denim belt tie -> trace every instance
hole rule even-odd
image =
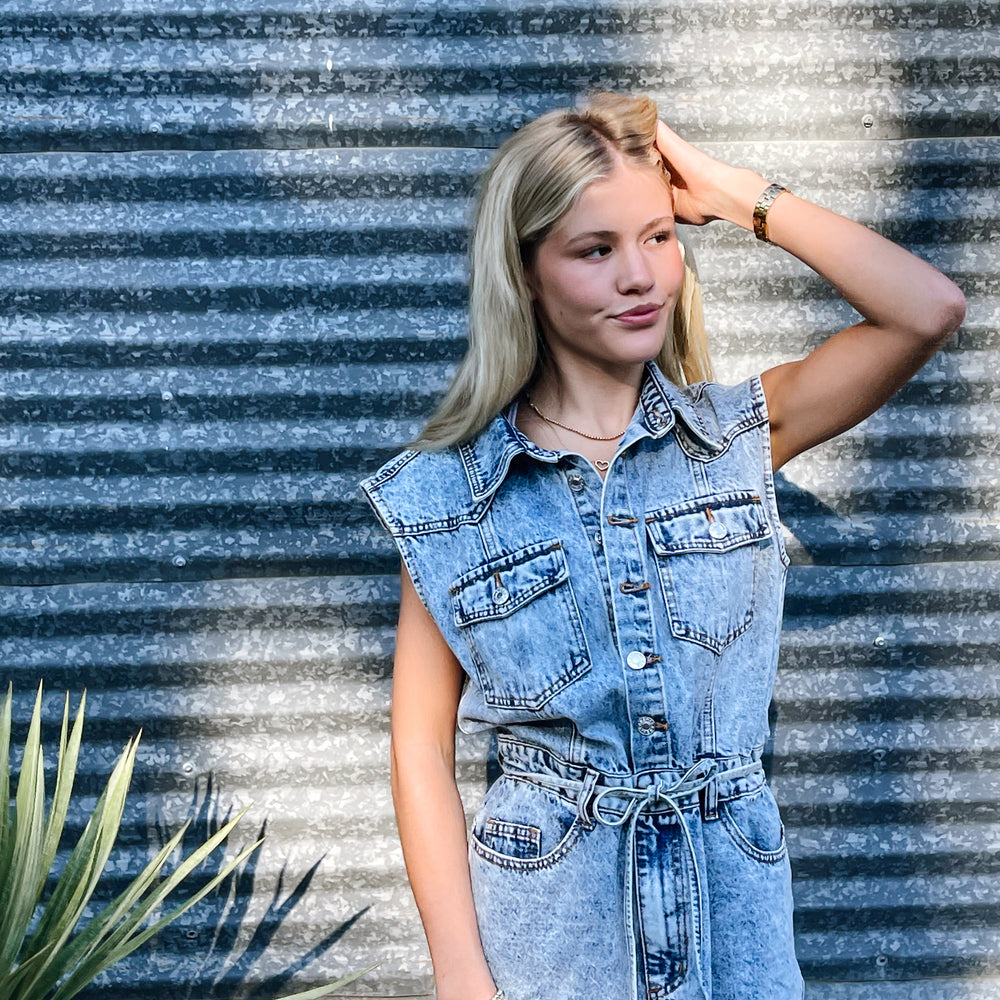
[[[704,898],[697,854],[692,836],[679,801],[697,795],[720,781],[732,780],[762,772],[762,762],[758,759],[721,770],[716,759],[706,758],[695,762],[672,783],[658,779],[647,787],[640,787],[602,783],[597,772],[589,771],[582,780],[535,772],[504,770],[509,773],[576,798],[579,815],[585,824],[593,826],[590,818],[608,827],[627,827],[631,848],[628,852],[629,868],[625,883],[625,919],[629,949],[634,971],[636,967],[635,943],[632,920],[635,888],[634,857],[638,818],[642,812],[664,805],[676,816],[690,858],[693,877],[688,881],[689,895],[694,910],[696,936],[694,954],[699,983],[704,984],[702,956]],[[602,809],[609,798],[626,800],[620,815],[607,815]]]

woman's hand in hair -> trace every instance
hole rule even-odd
[[[829,337],[805,358],[776,366],[760,374],[770,419],[773,469],[802,452],[854,426],[881,406],[923,365],[961,323],[965,310],[965,299],[956,285],[931,265],[866,227],[790,193],[783,193],[767,211],[767,240],[797,257],[825,279],[862,316],[862,320]],[[700,225],[718,218],[752,230],[754,206],[768,182],[754,171],[724,164],[683,140],[661,121],[657,124],[656,144],[671,174],[675,217],[681,222]]]
[[[657,122],[656,145],[669,172],[674,204],[674,214],[678,222],[695,225],[702,225],[717,219],[723,219],[751,229],[754,203],[768,182],[751,169],[735,167],[718,160],[689,143],[661,120]]]

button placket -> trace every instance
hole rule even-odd
[[[594,504],[596,490],[588,491],[586,474],[579,471],[571,462],[565,476],[565,480],[582,527],[586,536],[592,543],[597,565],[603,570],[604,565],[600,559],[603,542],[601,529],[602,520],[600,512]],[[613,627],[613,611],[606,600],[609,626]],[[603,582],[606,594],[612,585],[606,578]]]
[[[602,511],[605,564],[614,581],[612,594],[616,634],[626,688],[633,736],[631,750],[632,764],[637,768],[662,765],[670,761],[671,739],[663,716],[665,700],[661,670],[650,666],[661,659],[650,651],[656,648],[653,620],[653,590],[648,578],[644,517],[636,515],[627,480],[633,467],[625,455],[617,467],[615,476],[609,476],[604,485]]]

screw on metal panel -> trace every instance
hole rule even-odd
[[[883,966],[887,965],[888,961],[887,956],[883,955],[878,955],[875,960],[877,966]]]
[[[873,646],[880,648],[886,646],[886,641],[885,637],[880,635],[875,637],[873,641]]]
[[[880,539],[876,538],[871,538],[868,543],[870,550],[875,551],[879,551],[882,546]]]
[[[872,751],[872,755],[875,761],[879,763],[883,762],[888,754],[888,750],[885,748],[877,748]]]
[[[328,58],[326,65],[327,70],[328,72],[333,70],[333,62],[332,58]]]
[[[871,114],[867,114],[863,116],[862,123],[864,128],[869,129],[873,127],[874,123],[874,116]]]
[[[168,390],[161,391],[161,400],[164,402],[171,402],[174,397],[172,392]]]
[[[172,559],[172,563],[175,567],[179,568],[183,568],[186,564],[186,558],[182,555],[175,555]]]
[[[161,123],[156,122],[152,122],[149,126],[149,131],[153,133],[160,133],[162,129]]]
[[[182,768],[185,773],[190,773],[194,771],[194,764],[189,761],[183,764]]]

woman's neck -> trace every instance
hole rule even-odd
[[[644,365],[640,363],[634,365],[620,366],[612,370],[593,367],[545,366],[525,394],[541,414],[588,434],[603,437],[621,434],[629,423],[637,405],[644,372]]]

